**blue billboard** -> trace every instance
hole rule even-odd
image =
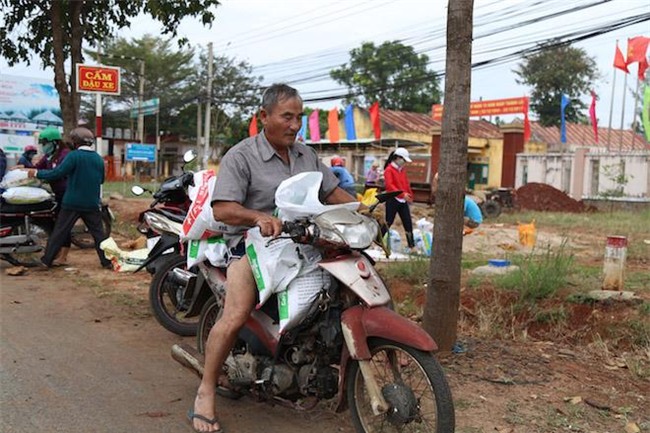
[[[156,158],[156,144],[127,143],[125,157],[126,161],[134,161],[155,162]]]

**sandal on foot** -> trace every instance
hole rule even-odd
[[[187,413],[188,420],[192,426],[194,431],[199,432],[199,430],[196,430],[193,426],[193,420],[198,419],[207,423],[213,426],[219,422],[217,417],[210,419],[202,415],[195,413],[191,408]],[[224,431],[220,426],[218,430],[211,432],[212,433],[224,433]]]

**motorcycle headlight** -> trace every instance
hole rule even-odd
[[[378,232],[379,228],[375,220],[368,218],[357,213],[346,209],[335,209],[337,210],[328,211],[314,218],[314,222],[320,230],[319,237],[331,243],[343,246],[347,246],[353,249],[365,249],[370,247]]]

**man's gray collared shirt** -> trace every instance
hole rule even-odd
[[[338,180],[332,173],[320,160],[315,150],[301,143],[296,142],[289,149],[289,163],[284,162],[270,144],[263,131],[255,136],[243,140],[228,151],[224,156],[221,162],[212,199],[214,201],[230,201],[239,203],[246,208],[272,214],[275,209],[275,191],[281,182],[297,174],[309,171],[320,171],[323,175],[323,180],[320,191],[320,198],[322,202],[338,185]]]

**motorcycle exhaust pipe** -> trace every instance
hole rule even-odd
[[[184,343],[179,344],[172,345],[171,354],[172,358],[186,368],[196,374],[200,378],[202,378],[204,371],[204,357],[196,349],[189,345]]]
[[[184,287],[188,287],[188,284],[192,278],[196,278],[196,274],[186,270],[179,268],[174,268],[169,277],[172,283],[178,284]]]

